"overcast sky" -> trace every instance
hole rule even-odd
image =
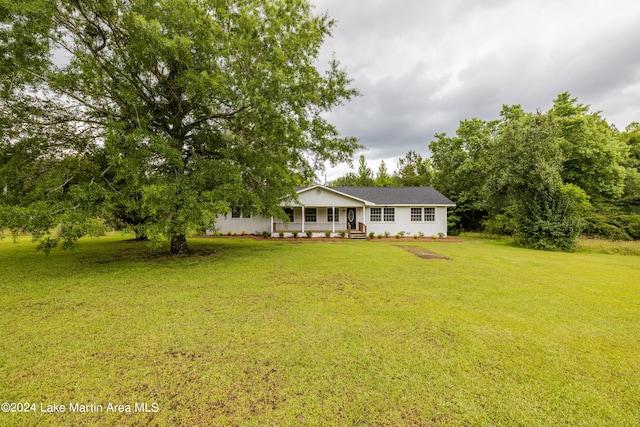
[[[640,120],[640,0],[481,0],[311,0],[316,6],[316,13],[326,12],[338,22],[331,37],[324,44],[321,61],[326,64],[333,52],[363,95],[334,111],[328,117],[343,134],[357,137],[366,148],[363,152],[375,173],[382,158],[390,171],[395,169],[397,159],[411,149],[428,156],[428,144],[436,133],[454,134],[461,120],[475,117],[488,120],[497,118],[503,104],[521,104],[526,111],[548,110],[558,93],[567,91],[622,130],[631,122]],[[329,180],[349,171],[348,165],[326,171]]]

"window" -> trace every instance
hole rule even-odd
[[[292,208],[284,208],[284,211],[288,217],[290,222],[294,222],[294,209]]]
[[[232,209],[231,214],[231,218],[238,219],[245,218],[249,218],[251,217],[251,213],[245,214],[242,209]]]
[[[395,222],[395,208],[370,208],[370,221],[373,222]]]
[[[305,211],[305,222],[316,222],[317,219],[316,208],[306,208]]]
[[[370,211],[370,221],[373,222],[380,222],[382,219],[382,208],[371,208]]]
[[[424,208],[424,221],[431,221],[431,222],[435,221],[435,208]]]
[[[435,222],[435,208],[411,208],[411,222],[419,222],[423,221],[428,222]],[[424,211],[424,216],[423,214]]]
[[[384,208],[384,213],[383,220],[386,222],[394,222],[395,220],[395,208]]]
[[[339,222],[339,209],[335,208],[328,208],[327,211],[327,221],[330,222]]]

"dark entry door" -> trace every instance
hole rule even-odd
[[[357,229],[356,218],[356,209],[354,208],[347,208],[347,224],[349,229],[353,230]]]

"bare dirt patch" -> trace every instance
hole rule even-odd
[[[398,247],[403,249],[408,252],[411,253],[420,258],[427,259],[438,259],[449,260],[450,258],[443,256],[430,252],[428,252],[421,248],[416,246],[405,246],[397,245]]]

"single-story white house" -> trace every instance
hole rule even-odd
[[[282,232],[289,236],[296,232],[302,235],[310,231],[313,236],[325,236],[328,231],[334,237],[345,231],[351,237],[362,237],[371,232],[377,235],[387,232],[393,235],[403,232],[409,237],[421,233],[426,236],[447,235],[447,208],[456,206],[453,202],[431,187],[329,187],[320,185],[297,188],[298,200],[294,203],[281,204],[289,218],[288,222],[277,218],[243,214],[242,210],[235,210],[225,215],[219,215],[214,227],[216,232],[223,233],[251,234],[267,232],[271,235],[277,235]]]

